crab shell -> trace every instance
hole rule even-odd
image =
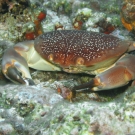
[[[13,48],[9,48],[5,53],[2,59],[2,71],[5,76],[9,79],[14,82],[24,83],[25,84],[29,78],[32,83],[30,74],[28,70],[28,66],[34,68],[38,70],[51,71],[65,71],[71,73],[80,73],[82,72],[90,74],[95,74],[96,76],[92,81],[86,84],[82,85],[82,87],[75,87],[75,89],[90,87],[94,90],[110,89],[111,88],[119,87],[126,84],[131,80],[135,79],[134,71],[135,73],[135,65],[133,64],[135,60],[135,56],[131,55],[122,56],[127,52],[131,51],[135,49],[135,44],[131,41],[123,41],[114,36],[103,34],[93,32],[83,31],[67,30],[58,31],[48,32],[41,35],[33,41],[27,41],[16,44]],[[115,78],[119,78],[117,83]]]
[[[113,36],[97,33],[93,32],[79,31],[72,31],[64,30],[62,31],[52,32],[46,33],[38,37],[34,42],[35,46],[34,46],[36,51],[38,52],[41,57],[50,63],[51,63],[59,67],[64,71],[73,73],[84,72],[91,74],[97,74],[97,71],[102,69],[107,68],[111,65],[121,56],[127,51],[129,46],[130,42],[121,41],[121,40]]]

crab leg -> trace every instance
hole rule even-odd
[[[116,62],[116,64],[107,70],[99,74],[93,79],[89,82],[79,86],[74,87],[73,90],[77,90],[81,89],[88,88],[93,91],[97,91],[111,89],[126,85],[130,81],[135,79],[135,65],[132,64],[135,62],[135,56],[130,54],[126,54],[128,55],[123,56],[121,59]]]

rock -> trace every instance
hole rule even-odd
[[[134,134],[135,130],[134,128],[135,124],[135,108],[134,110],[135,102],[134,104],[135,96],[135,87],[132,87],[118,97],[114,101],[108,102],[86,101],[78,101],[70,102],[64,99],[58,94],[56,92],[52,85],[46,87],[15,85],[8,84],[10,85],[0,86],[0,101],[1,105],[0,114],[0,133],[11,134],[11,133],[18,134],[28,134],[32,135],[38,132],[43,135],[50,135],[70,134],[74,135],[79,134],[85,135],[89,134],[93,135],[97,135],[97,132],[99,135],[106,134],[116,135],[125,134]],[[55,85],[55,83],[52,84]]]
[[[66,87],[70,89],[75,85],[86,82],[90,79],[89,75],[73,75],[61,72],[60,73],[52,72],[54,73],[31,70],[32,76],[36,84],[35,86],[31,86],[17,85],[13,84],[7,80],[5,78],[0,71],[0,134],[8,135],[10,134],[21,135],[19,134],[28,135],[70,135],[120,135],[135,134],[135,101],[135,86],[128,89],[124,88],[126,87],[120,89],[109,91],[90,93],[77,93],[76,97],[71,101],[64,99],[57,91],[62,88],[66,89]],[[72,24],[73,18],[77,15],[78,11],[86,13],[85,12],[84,8],[88,8],[90,12],[90,16],[86,20],[83,25],[85,30],[99,31],[99,28],[94,27],[95,23],[99,21],[101,17],[105,17],[106,21],[110,21],[113,25],[117,26],[117,30],[112,33],[113,35],[118,36],[123,39],[130,39],[132,38],[126,35],[130,34],[122,28],[122,25],[119,20],[119,5],[121,2],[121,0],[112,0],[108,1],[104,0],[101,1],[97,0],[88,1],[88,0],[83,1],[79,0],[60,0],[56,1],[52,0],[39,0],[38,2],[35,0],[30,0],[32,5],[38,8],[40,7],[47,9],[47,14],[46,19],[42,22],[43,32],[54,30],[54,26],[58,21],[63,25],[65,29],[73,29]],[[18,15],[14,18],[8,14],[8,18],[3,16],[2,22],[0,22],[0,60],[6,48],[13,46],[16,42],[24,40],[23,36],[24,32],[24,27],[26,23],[31,24],[33,21],[34,16],[29,7],[24,10],[24,14]],[[90,2],[93,5],[90,8]],[[62,8],[67,5],[67,8]],[[52,1],[54,3],[51,5]],[[120,93],[117,91],[121,91]]]

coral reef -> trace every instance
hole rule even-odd
[[[30,5],[29,2],[25,4],[20,0],[18,3],[14,1],[16,4],[13,4],[15,9],[10,8],[15,12],[15,11],[17,4],[22,5],[27,5],[21,9],[21,7],[19,12],[15,13],[11,13],[11,11],[8,11],[8,13],[0,15],[0,21],[1,19],[0,25],[3,27],[0,27],[0,36],[4,39],[12,40],[12,41],[16,42],[21,41],[25,39],[32,39],[38,35],[37,33],[41,34],[43,30],[43,32],[54,30],[55,30],[55,26],[59,23],[63,26],[63,29],[81,29],[95,31],[100,32],[101,28],[102,30],[104,25],[96,27],[95,26],[100,20],[105,19],[107,20],[107,24],[111,25],[111,27],[107,27],[107,31],[109,28],[109,31],[121,25],[119,17],[119,6],[120,0],[119,1],[113,0],[107,2],[104,0],[102,2],[97,0],[85,1],[83,2],[79,0],[71,1],[73,0],[59,0],[55,1],[51,0],[47,0],[36,2],[38,1],[31,1]],[[41,25],[40,23],[36,21],[40,13],[40,17],[41,17],[41,13],[46,13],[42,16],[46,15],[46,19],[42,21]],[[115,9],[111,8],[115,6]],[[113,6],[109,8],[112,4]],[[32,32],[35,31],[37,32]]]
[[[110,134],[113,135],[134,134],[135,130],[134,128],[135,124],[135,111],[134,107],[135,103],[134,104],[135,94],[135,87],[132,87],[123,94],[117,97],[114,101],[108,102],[87,101],[86,99],[76,100],[72,103],[64,101],[62,97],[55,92],[54,88],[61,82],[57,82],[53,83],[47,84],[43,87],[37,87],[10,85],[1,86],[0,89],[1,98],[0,96],[2,110],[0,108],[0,133],[7,135],[8,134],[17,134],[15,135],[24,134],[34,134],[38,133],[44,135],[58,135],[63,134],[67,135],[69,134],[73,135],[80,134],[85,135],[89,134],[96,135]]]
[[[134,103],[131,101],[135,98],[133,98],[134,92],[133,93],[134,88],[132,88],[128,90],[133,92],[129,93],[132,95],[132,100],[127,99],[131,97],[128,97],[125,93],[124,99],[120,102],[117,100],[113,102],[102,104],[104,103],[89,102],[77,103],[70,105],[66,103],[64,105],[63,103],[56,106],[55,107],[51,113],[50,118],[47,122],[44,123],[44,125],[49,127],[47,131],[43,131],[47,134],[54,134],[54,131],[56,135],[57,134],[69,134],[69,133],[73,135],[80,134],[88,134],[97,135],[109,134],[113,135],[126,134],[134,134],[135,131],[133,127],[134,127],[135,113],[134,107]],[[51,129],[55,129],[55,132],[54,130],[48,130]]]
[[[46,0],[44,3],[46,7],[50,8],[54,11],[60,14],[60,13],[65,14],[70,14],[72,11],[72,1],[70,0],[56,0],[58,1],[50,0]]]
[[[87,19],[91,16],[92,12],[91,14],[91,9],[87,8],[82,8],[84,9],[79,9],[76,14],[74,19],[73,20],[73,25],[74,29],[81,30],[82,28],[83,23],[87,21],[85,20],[89,20]]]
[[[135,102],[135,87],[127,88],[129,86],[114,90],[91,93],[77,93],[76,98],[70,100],[70,89],[75,85],[89,81],[92,76],[81,74],[74,75],[61,72],[57,73],[37,71],[31,69],[32,77],[36,83],[36,86],[13,85],[12,83],[5,79],[0,71],[0,134],[9,135],[9,134],[18,135],[22,134],[27,135],[34,135],[38,134],[47,135],[62,135],[60,134],[69,135],[67,134],[76,135],[120,135],[135,134]],[[74,21],[81,24],[78,28],[90,31],[105,32],[114,26],[115,30],[111,34],[120,38],[133,40],[128,31],[123,28],[120,19],[120,4],[122,0],[81,0],[38,0],[30,0],[30,3],[25,4],[20,7],[22,0],[17,1],[15,0],[9,5],[9,0],[0,0],[0,62],[4,51],[10,46],[13,46],[16,42],[25,40],[26,32],[31,32],[35,30],[35,26],[44,32],[51,31],[57,29],[74,29]],[[123,2],[127,2],[122,10],[122,16],[125,22],[130,24],[134,30],[133,20],[134,20],[131,12],[135,4],[133,0],[126,0]],[[41,20],[41,25],[35,24],[33,20]],[[46,15],[40,11],[45,11]],[[46,19],[41,19],[46,16]],[[20,11],[17,11],[19,7]],[[32,34],[27,36],[33,36]]]
[[[19,15],[17,14],[22,14],[24,9],[30,6],[30,4],[29,0],[0,0],[0,13],[4,13],[9,12],[14,16]]]
[[[126,29],[130,31],[134,31],[135,29],[135,1],[131,0],[125,0],[122,5],[121,10],[121,20]]]
[[[17,2],[15,1],[12,2],[14,3],[8,12],[9,13],[1,14],[0,19],[1,20],[0,25],[0,35],[3,39],[7,39],[11,41],[16,42],[21,41],[27,39],[33,39],[39,35],[40,34],[42,34],[42,29],[41,22],[45,19],[46,15],[46,11],[42,8],[42,6],[36,4],[34,5],[30,5],[29,1],[23,1],[21,0]],[[19,7],[19,11],[18,9]]]

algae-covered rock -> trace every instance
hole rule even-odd
[[[31,70],[32,77],[36,85],[32,86],[16,85],[5,79],[5,78],[0,71],[0,134],[9,135],[74,135],[127,135],[135,133],[135,87],[128,88],[124,87],[113,90],[93,93],[84,93],[78,92],[75,98],[71,100],[64,99],[65,94],[59,92],[59,90],[70,90],[76,85],[87,82],[91,79],[91,76],[82,74],[71,74],[60,72],[47,72]],[[112,34],[123,39],[132,39],[127,31],[121,27],[121,23],[119,17],[119,7],[122,0],[111,0],[109,1],[105,0],[99,1],[101,0],[55,0],[31,0],[31,4],[26,6],[26,8],[20,8],[19,15],[12,15],[6,10],[7,13],[3,14],[3,11],[0,17],[0,62],[5,49],[13,45],[19,41],[24,41],[24,35],[25,31],[34,29],[34,25],[33,20],[40,7],[47,11],[46,19],[42,22],[42,27],[44,32],[55,30],[55,25],[60,22],[64,29],[73,29],[73,20],[78,15],[83,18],[83,29],[100,32],[100,28],[94,25],[103,18],[106,21],[117,27],[117,31]],[[16,3],[11,11],[14,14],[18,7]],[[1,3],[7,3],[2,1]]]
[[[74,135],[78,134],[79,135],[88,135],[86,134],[99,135],[108,134],[115,135],[134,134],[135,130],[134,128],[135,124],[135,107],[134,109],[135,103],[134,104],[135,96],[135,87],[132,87],[125,92],[127,93],[122,94],[114,100],[110,102],[89,101],[85,99],[79,101],[75,100],[72,102],[63,99],[60,95],[56,93],[55,87],[55,83],[54,83],[45,87],[34,86],[34,87],[30,86],[6,85],[0,87],[1,100],[0,119],[0,132],[7,134],[17,134],[15,135],[24,134],[28,134],[32,135],[38,132],[43,135],[60,135],[64,134],[67,135],[69,134]]]
[[[12,85],[8,84],[10,85],[2,86],[0,88],[0,102],[1,100],[0,107],[1,107],[0,112],[0,131],[1,133],[10,134],[13,132],[16,134],[28,132],[30,129],[27,128],[27,124],[30,124],[31,122],[39,119],[48,113],[54,104],[64,99],[59,95],[57,94],[56,93],[53,89],[48,88],[44,88],[25,86]],[[4,122],[6,129],[2,128]],[[21,129],[20,130],[17,128],[21,127]]]

